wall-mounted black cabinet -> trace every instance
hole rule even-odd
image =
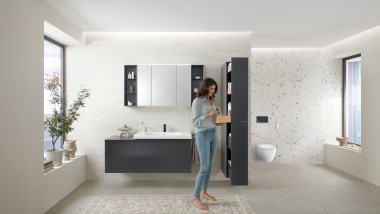
[[[203,65],[191,65],[191,73],[190,70],[190,65],[125,65],[124,68],[124,106],[190,106],[203,79]],[[170,89],[170,91],[174,95],[164,95],[167,98],[173,98],[174,102],[165,101],[165,103],[157,103],[156,100],[163,101],[166,99],[158,99],[156,95],[163,95],[158,90],[164,87],[171,84],[178,88]],[[175,80],[162,77],[167,69],[157,69],[162,68],[166,66],[169,68],[174,68],[177,73],[169,76]],[[161,74],[157,74],[160,70]],[[140,79],[137,79],[139,75]],[[153,87],[157,86],[156,89]]]
[[[227,114],[229,109],[231,112],[231,123],[222,126],[221,133],[221,168],[226,177],[229,177],[231,181],[231,185],[248,185],[248,106],[248,58],[231,58],[231,61],[223,64],[221,70],[221,86],[222,104],[221,108],[222,114]]]
[[[112,136],[112,137],[105,139],[105,172],[108,173],[191,173],[191,152],[192,146],[191,139],[133,139],[133,137],[126,137]]]

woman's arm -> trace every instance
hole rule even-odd
[[[201,114],[202,105],[201,104],[199,98],[197,98],[193,100],[191,114],[192,119],[192,123],[194,127],[200,127],[205,119],[207,118]]]

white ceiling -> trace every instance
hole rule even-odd
[[[380,0],[374,0],[44,0],[50,5],[79,27],[85,31],[145,32],[252,32],[252,47],[324,47],[366,30],[380,25]]]

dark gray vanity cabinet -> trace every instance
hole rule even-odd
[[[125,137],[114,136],[105,140],[105,172],[108,173],[191,173],[191,139],[136,139]]]
[[[105,173],[119,173],[132,172],[134,169],[134,146],[135,146],[133,138],[114,136],[105,140]]]
[[[227,62],[221,66],[221,87],[222,104],[221,108],[222,114],[227,114],[229,105],[231,108],[231,123],[222,126],[221,133],[221,168],[226,177],[229,177],[231,181],[231,185],[248,185],[248,106],[248,58],[231,58],[231,62]]]
[[[156,172],[165,173],[171,172],[182,173],[191,173],[191,139],[135,139],[135,172],[139,172],[144,173],[148,172],[152,173]]]

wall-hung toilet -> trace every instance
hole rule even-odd
[[[258,160],[261,160],[265,162],[271,162],[274,158],[276,153],[277,147],[273,145],[269,144],[256,144],[255,148],[256,152],[256,156]]]

